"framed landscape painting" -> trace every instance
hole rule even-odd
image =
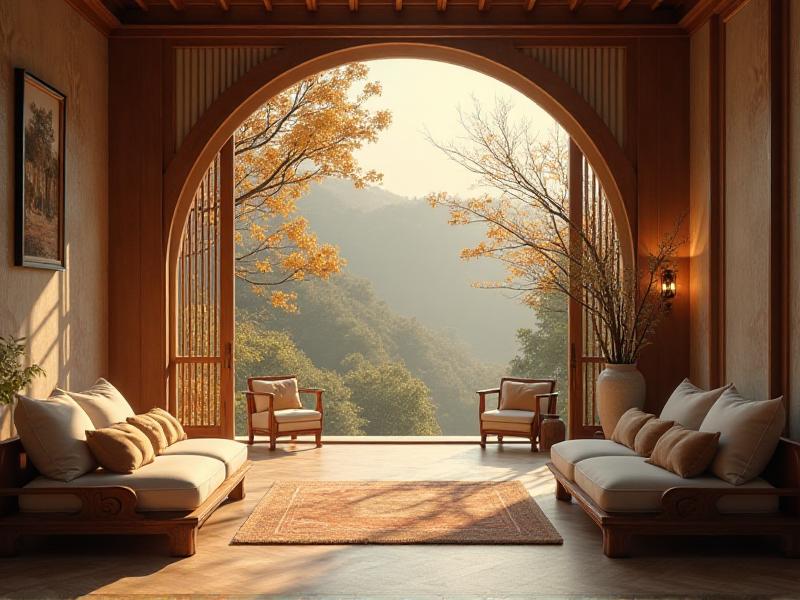
[[[65,96],[52,87],[22,69],[16,69],[15,162],[15,265],[60,270],[66,268],[64,231],[65,209]]]

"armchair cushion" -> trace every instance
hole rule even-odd
[[[294,431],[321,429],[322,425],[321,416],[318,416],[317,419],[290,421],[279,421],[279,428],[281,433],[288,433]],[[255,412],[251,416],[252,427],[258,429],[265,430],[269,430],[270,426],[269,415],[269,411]],[[276,419],[278,413],[283,411],[276,411]]]
[[[305,409],[284,409],[282,410],[276,410],[275,415],[276,421],[279,423],[300,422],[321,420],[322,416],[321,413],[315,410]]]
[[[552,390],[552,385],[547,382],[530,383],[508,380],[504,380],[501,385],[500,400],[500,410],[517,410],[535,412],[537,409],[537,395],[550,393]],[[547,399],[542,399],[542,408],[546,411],[547,403]]]
[[[256,412],[262,412],[269,410],[269,398],[264,394],[269,393],[274,394],[274,410],[278,411],[286,409],[302,409],[302,404],[300,400],[297,380],[293,378],[273,381],[259,380],[255,379],[251,381],[251,386],[252,390],[255,394],[254,399]]]
[[[575,483],[602,509],[609,512],[658,512],[661,508],[661,497],[666,490],[675,487],[719,488],[736,489],[732,485],[714,476],[704,476],[687,479],[659,467],[648,464],[640,457],[616,457],[589,458],[578,463],[575,468]],[[725,513],[764,513],[775,512],[778,508],[778,496],[725,496],[718,501],[719,511]],[[763,479],[754,479],[746,485],[755,489],[772,487]]]
[[[511,423],[518,423],[531,424],[535,416],[534,412],[522,410],[505,410],[497,409],[483,412],[480,418],[484,421]]]
[[[95,429],[104,428],[119,422],[125,422],[127,418],[135,416],[134,412],[125,398],[110,382],[103,378],[98,378],[94,385],[84,392],[75,392],[58,389],[55,391],[68,395],[87,413]]]

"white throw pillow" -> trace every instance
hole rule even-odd
[[[720,432],[719,448],[710,468],[716,476],[734,485],[742,485],[759,476],[766,467],[775,451],[785,424],[785,410],[782,397],[770,400],[749,400],[741,396],[733,385],[717,401],[711,409],[701,425],[700,432]]]
[[[75,392],[58,389],[56,391],[67,395],[73,399],[88,415],[96,429],[105,428],[117,423],[126,422],[129,417],[134,417],[135,413],[123,395],[109,382],[100,377],[90,389],[82,392]]]
[[[677,387],[673,392],[662,410],[659,419],[667,421],[673,421],[688,429],[698,430],[701,424],[711,408],[720,397],[732,384],[711,390],[704,390],[694,385],[687,377]]]
[[[254,398],[256,412],[261,412],[269,410],[269,397],[262,394],[269,393],[274,394],[274,410],[297,409],[302,409],[302,404],[299,395],[298,388],[298,384],[295,378],[272,381],[260,380],[252,380],[251,385],[253,390],[256,394]]]
[[[56,392],[48,400],[37,400],[18,395],[18,402],[14,412],[14,418],[19,437],[32,463],[43,476],[53,479],[67,482],[96,469],[97,465],[88,447],[86,440],[86,431],[94,429],[91,420],[78,404],[65,394]]]
[[[500,396],[500,410],[521,410],[531,412],[536,412],[537,408],[537,395],[551,393],[551,384],[548,382],[531,383],[506,380],[502,382]],[[542,398],[540,402],[542,411],[547,413],[550,398]]]

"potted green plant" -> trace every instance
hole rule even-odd
[[[13,336],[4,337],[0,336],[0,441],[17,435],[13,422],[13,412],[16,401],[16,394],[31,383],[34,378],[45,374],[44,370],[35,364],[23,368],[22,362],[25,352],[25,338],[17,338]]]

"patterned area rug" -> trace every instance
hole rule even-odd
[[[560,544],[564,541],[520,482],[467,482],[279,481],[271,487],[233,538],[232,544],[545,544]]]

